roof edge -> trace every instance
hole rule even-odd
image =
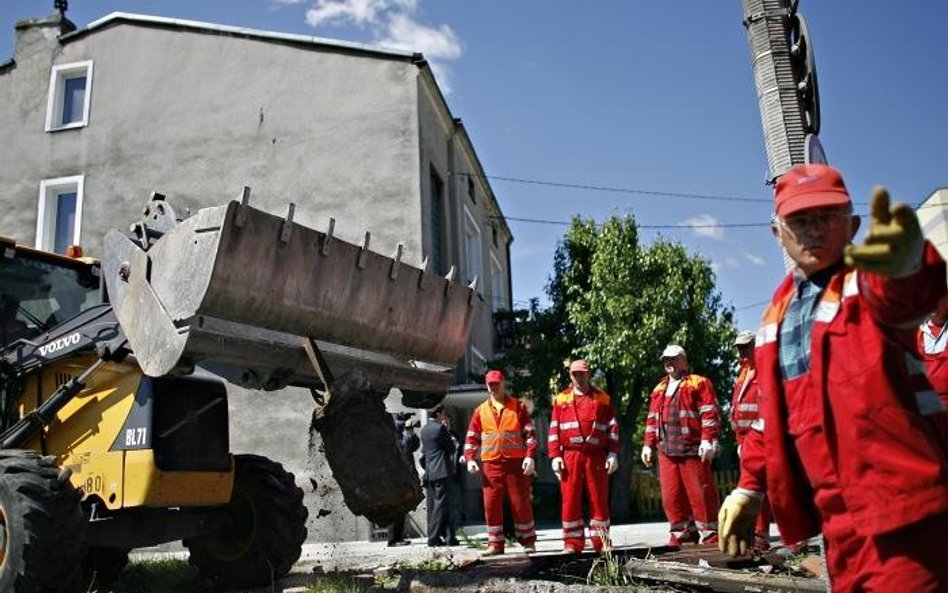
[[[417,61],[421,55],[414,52],[314,36],[284,33],[198,21],[155,16],[124,12],[112,12],[80,28],[61,36],[59,41],[66,43],[118,23],[125,23],[184,30],[247,38],[317,46],[376,56],[381,56],[412,61]]]

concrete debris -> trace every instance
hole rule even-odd
[[[401,454],[396,441],[394,424],[383,403],[387,394],[374,391],[363,373],[354,369],[334,382],[332,388],[333,396],[323,416],[314,418],[311,425],[310,452],[312,457],[318,439],[313,439],[313,432],[317,431],[322,440],[325,457],[342,492],[345,504],[355,515],[362,515],[378,525],[385,526],[416,507],[423,499],[421,484],[415,468],[409,466]]]

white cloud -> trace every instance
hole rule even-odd
[[[431,26],[420,23],[413,16],[420,0],[315,0],[306,13],[306,23],[315,28],[352,25],[370,30],[373,36],[371,43],[392,48],[423,53],[442,89],[446,94],[450,92],[451,71],[446,62],[460,58],[463,50],[459,37],[451,27],[446,24]],[[279,2],[292,3],[305,0],[274,0]]]
[[[744,251],[743,254],[746,258],[749,261],[755,265],[760,266],[765,265],[765,260],[761,257],[757,255],[750,252]]]
[[[721,241],[725,240],[725,231],[720,225],[716,218],[709,214],[701,214],[684,220],[683,224],[691,227],[694,234],[698,236]]]

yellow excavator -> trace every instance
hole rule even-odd
[[[316,417],[324,421],[352,401],[369,398],[377,409],[392,387],[400,390],[405,404],[425,408],[441,400],[450,384],[449,369],[463,353],[472,321],[474,290],[401,261],[401,248],[390,258],[369,250],[369,233],[361,247],[333,237],[333,220],[324,233],[293,222],[294,206],[282,217],[251,207],[247,187],[241,199],[185,216],[161,195],[154,193],[128,235],[114,230],[104,237],[101,259],[65,256],[0,241],[0,591],[73,593],[106,584],[125,566],[130,549],[183,539],[191,561],[213,584],[234,587],[260,586],[287,573],[300,555],[308,514],[294,476],[276,462],[254,455],[230,454],[226,381],[250,389],[278,390],[292,385],[311,389]],[[421,499],[416,475],[399,457],[393,438],[383,454],[405,466],[378,464],[385,474],[348,471],[374,484],[384,477],[400,487],[384,504],[411,508]],[[358,415],[339,412],[331,438],[352,440]],[[350,484],[342,489],[348,494],[366,490]],[[327,455],[347,445],[327,443]]]

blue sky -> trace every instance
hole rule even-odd
[[[646,242],[661,234],[712,260],[724,298],[736,307],[741,328],[756,327],[763,305],[783,274],[782,258],[766,226],[730,228],[715,225],[768,222],[771,190],[763,185],[767,164],[740,0],[603,0],[582,3],[559,0],[231,0],[224,2],[183,0],[70,0],[69,17],[80,26],[116,10],[397,46],[422,51],[433,63],[454,115],[463,119],[507,217],[565,222],[575,214],[600,220],[612,214],[632,213],[642,226],[700,224],[700,228],[642,229]],[[862,213],[872,185],[885,184],[896,199],[917,203],[948,181],[948,4],[942,0],[892,0],[838,1],[801,0],[800,9],[809,23],[819,75],[823,128],[820,136],[830,162],[840,168]],[[566,226],[513,221],[513,297],[519,302],[543,294],[555,245]],[[52,12],[52,1],[1,1],[0,8],[0,62],[12,55],[14,21]],[[635,190],[740,197],[758,201],[731,201],[649,196]],[[624,190],[608,191],[509,181],[515,179]]]

